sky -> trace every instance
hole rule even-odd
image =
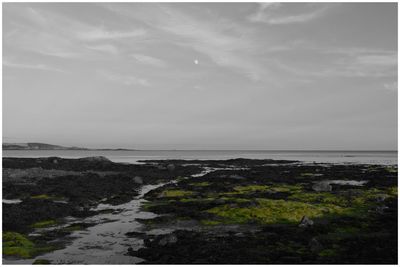
[[[278,149],[397,150],[397,3],[124,3],[3,3],[3,142],[41,142],[70,146],[149,149]]]

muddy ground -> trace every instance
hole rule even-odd
[[[30,258],[68,245],[65,238],[74,231],[84,229],[90,225],[80,224],[64,224],[69,217],[84,218],[100,212],[93,209],[100,203],[121,204],[133,200],[142,184],[156,184],[176,180],[176,184],[169,184],[148,193],[144,197],[149,201],[141,209],[160,215],[153,219],[141,220],[143,231],[126,233],[127,237],[143,239],[145,247],[138,250],[127,249],[127,254],[144,259],[144,263],[168,264],[173,263],[256,263],[264,264],[281,263],[397,263],[397,166],[359,165],[305,164],[293,161],[254,160],[242,159],[213,161],[181,160],[145,161],[140,164],[118,164],[101,157],[77,159],[52,158],[31,159],[25,158],[3,158],[3,198],[14,204],[3,203],[3,256],[9,258]],[[36,234],[38,229],[59,225],[66,225],[42,234]],[[207,174],[199,175],[203,170],[208,170]]]

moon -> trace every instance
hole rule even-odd
[[[199,62],[196,58],[194,61],[194,65],[195,63],[196,65],[200,63]]]

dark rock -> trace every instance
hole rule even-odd
[[[86,161],[99,162],[112,162],[109,159],[103,156],[95,156],[93,157],[89,157],[81,158],[80,160]]]
[[[138,184],[143,184],[143,178],[139,176],[137,176],[133,178],[133,181]]]
[[[220,205],[222,205],[226,203],[226,201],[224,199],[220,198],[219,198],[215,200],[215,204]]]
[[[232,175],[230,175],[229,178],[232,179],[241,180],[245,180],[246,178],[242,176],[234,174]]]
[[[319,183],[315,183],[312,187],[313,190],[319,192],[328,192],[332,191],[332,186],[327,182],[317,182]]]
[[[320,243],[316,238],[312,238],[310,242],[309,243],[310,250],[314,253],[316,253],[320,252],[323,248],[323,247]]]
[[[176,168],[174,164],[169,164],[167,165],[167,169],[169,172],[173,172],[175,169]]]
[[[315,223],[313,221],[306,216],[303,216],[303,217],[300,222],[299,227],[301,227],[306,228],[311,226]]]
[[[171,234],[166,236],[165,236],[161,238],[158,242],[158,245],[163,246],[165,246],[176,243],[178,240],[177,236],[173,234]]]

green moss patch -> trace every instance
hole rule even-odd
[[[390,167],[386,167],[385,170],[390,173],[397,173],[398,172],[397,167],[393,166],[388,166]]]
[[[52,263],[48,260],[44,259],[37,259],[31,264],[36,265],[45,265],[50,264]]]
[[[257,185],[239,186],[233,187],[234,191],[222,193],[222,195],[230,195],[247,194],[255,192],[266,192],[268,191],[272,193],[292,193],[301,192],[303,188],[301,185],[275,184],[277,185]]]
[[[43,253],[50,251],[54,249],[53,247],[40,247],[30,240],[25,236],[19,233],[13,232],[3,232],[3,255],[8,256],[14,256],[22,258],[31,258],[38,254]]]
[[[206,220],[201,220],[201,224],[208,226],[213,226],[221,224],[221,223],[220,221]]]
[[[54,198],[46,194],[41,194],[39,195],[34,195],[29,198],[33,199],[52,199]]]
[[[250,207],[232,207],[229,205],[225,205],[213,208],[207,211],[208,212],[216,215],[222,218],[225,223],[243,223],[256,222],[264,224],[285,223],[299,223],[303,216],[306,216],[312,218],[320,217],[329,214],[341,214],[346,212],[347,210],[339,206],[328,204],[323,205],[317,204],[311,204],[294,201],[263,199],[257,199],[258,205]]]
[[[204,187],[211,185],[211,183],[207,182],[199,182],[195,183],[190,183],[189,185],[195,186]]]
[[[43,221],[37,222],[31,225],[34,228],[44,228],[56,225],[58,224],[56,220],[45,220],[47,221]]]
[[[180,190],[164,190],[162,194],[163,197],[182,197],[194,195],[192,191]]]
[[[288,198],[288,199],[307,203],[319,203],[332,204],[340,206],[345,207],[349,205],[349,201],[346,197],[326,192],[320,193],[311,193],[300,192],[292,194]]]

